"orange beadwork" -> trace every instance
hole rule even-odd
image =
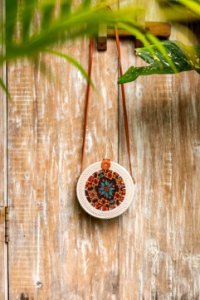
[[[110,159],[103,159],[102,163],[101,164],[101,168],[104,170],[108,170],[110,168],[111,164],[110,163]]]

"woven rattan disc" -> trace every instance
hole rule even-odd
[[[131,177],[127,170],[123,167],[117,163],[111,162],[109,169],[105,170],[101,168],[101,162],[96,162],[85,169],[81,175],[78,181],[77,186],[77,196],[80,204],[85,211],[91,215],[98,218],[104,219],[108,219],[116,217],[120,215],[125,212],[130,205],[132,201],[134,196],[135,186]]]

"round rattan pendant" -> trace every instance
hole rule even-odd
[[[77,185],[77,196],[80,204],[85,211],[91,215],[98,218],[104,219],[108,219],[116,217],[122,214],[128,208],[131,203],[133,199],[135,187],[132,178],[127,170],[119,164],[114,162],[110,162],[110,160],[104,160],[101,162],[97,162],[91,165],[84,170],[79,178]]]

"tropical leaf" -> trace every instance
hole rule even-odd
[[[200,74],[200,45],[193,47],[186,46],[179,42],[166,41],[161,44],[165,48],[165,53],[170,57],[173,62],[175,69],[170,65],[168,60],[166,60],[166,54],[165,56],[161,50],[160,52],[160,45],[152,45],[148,47],[138,48],[136,51],[137,55],[143,59],[146,63],[150,64],[149,66],[137,67],[130,67],[126,73],[117,81],[121,84],[133,81],[140,76],[156,74],[173,74],[184,71],[194,70]],[[152,54],[152,49],[153,51],[154,54]]]
[[[188,22],[190,20],[199,20],[200,16],[200,1],[198,0],[157,0],[161,7],[162,8],[161,12],[166,16],[168,20],[175,21],[184,21]]]
[[[55,9],[55,3],[54,5],[50,4],[48,5],[46,5],[42,7],[42,11],[41,16],[42,14],[42,20],[41,27],[44,28],[46,26],[50,26],[51,24],[52,18],[53,20],[53,16]]]
[[[12,0],[14,1],[9,0],[7,1],[6,2],[6,24],[5,28],[6,36],[6,44],[8,44],[12,42],[12,39],[16,28],[17,20],[18,7],[19,5],[17,0]]]
[[[145,33],[140,27],[137,22],[137,16],[142,12],[137,8],[132,6],[123,8],[118,10],[109,10],[105,8],[108,3],[97,2],[95,6],[91,5],[91,0],[84,0],[77,6],[72,8],[71,0],[66,0],[60,1],[60,8],[55,7],[55,0],[35,0],[31,1],[27,0],[6,0],[6,34],[7,38],[6,43],[6,52],[3,61],[9,61],[24,57],[30,58],[37,55],[46,48],[50,48],[57,44],[83,37],[87,35],[89,37],[97,35],[100,24],[105,23],[111,26],[118,26],[120,24],[134,30],[138,39],[145,41]],[[59,11],[56,15],[55,10]],[[16,30],[17,32],[17,39],[16,36]]]
[[[24,0],[23,3],[21,10],[21,21],[22,27],[21,25],[22,35],[22,40],[24,41],[28,39],[29,37],[31,26],[32,21],[33,19],[34,11],[33,7],[34,8],[37,2],[36,0],[31,0],[31,6],[30,4],[30,0]]]
[[[10,93],[9,92],[6,86],[6,85],[2,79],[0,77],[0,86],[4,92],[5,92],[8,97],[9,101],[11,98]]]
[[[31,60],[39,56],[40,53],[48,51],[49,53],[63,57],[75,66],[88,81],[88,77],[86,72],[77,60],[65,53],[61,53],[59,50],[55,50],[55,46],[62,43],[86,36],[93,37],[97,35],[99,29],[99,25],[103,22],[109,26],[113,26],[123,28],[129,31],[147,46],[150,45],[151,36],[144,31],[137,22],[138,18],[143,11],[137,7],[129,6],[119,9],[113,10],[104,8],[112,2],[105,2],[97,1],[96,5],[92,5],[91,0],[82,0],[79,5],[74,5],[71,0],[61,0],[59,5],[55,0],[6,0],[6,21],[5,25],[6,35],[6,49],[5,54],[0,56],[0,64],[17,60],[15,59],[27,58]]]
[[[174,55],[170,56],[170,48],[169,44],[158,43],[157,39],[143,30],[138,22],[140,15],[144,13],[140,8],[133,6],[128,6],[118,9],[104,9],[108,6],[112,5],[116,0],[101,1],[97,0],[96,5],[92,5],[91,0],[81,0],[78,5],[74,5],[73,0],[62,0],[58,1],[52,0],[6,0],[6,20],[2,36],[6,36],[2,49],[6,49],[5,53],[0,55],[0,65],[6,62],[11,62],[21,58],[27,58],[31,60],[48,49],[52,54],[61,56],[69,61],[88,79],[85,71],[78,62],[67,54],[54,50],[56,45],[86,36],[93,37],[97,35],[100,23],[106,24],[110,26],[127,30],[143,43],[146,50],[143,50],[137,55],[149,57],[152,61],[149,67],[137,69],[137,76],[144,74],[157,72],[160,73],[164,72],[175,73],[182,70],[173,59],[176,58]],[[175,7],[180,8],[186,12],[186,18],[188,18],[188,12],[196,19],[200,17],[200,0],[166,0],[164,1],[169,4],[168,10],[172,14]],[[179,52],[179,55],[183,55],[180,60],[184,62],[186,47],[184,51]],[[171,46],[175,54],[177,50],[178,43]],[[193,67],[185,62],[184,66],[186,70]],[[133,68],[128,74],[136,72],[136,68]],[[181,15],[176,12],[176,16]],[[183,20],[184,13],[181,14]],[[152,42],[156,46],[151,46]],[[158,0],[163,2],[164,0]]]
[[[199,16],[200,16],[200,1],[198,0],[172,0],[174,1],[169,1],[169,2],[180,5],[184,6],[188,9],[193,13]]]

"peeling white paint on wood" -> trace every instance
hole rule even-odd
[[[169,300],[174,299],[197,300],[200,294],[199,257],[200,250],[199,237],[200,220],[199,199],[200,188],[199,141],[200,108],[199,103],[199,76],[193,72],[176,76],[153,76],[139,79],[135,82],[125,86],[126,91],[132,150],[132,160],[137,184],[135,202],[124,215],[114,220],[96,220],[86,215],[79,206],[75,193],[75,186],[79,175],[83,125],[83,118],[86,82],[74,68],[62,59],[47,55],[45,59],[55,75],[50,81],[38,72],[26,60],[9,67],[8,72],[9,88],[15,102],[9,105],[9,197],[12,213],[9,253],[10,279],[10,299],[20,299],[21,294],[27,295],[29,299],[40,300],[118,299],[122,300],[149,299]],[[88,124],[85,167],[94,162],[107,156],[127,167],[128,158],[126,148],[121,102],[118,103],[117,70],[117,55],[115,42],[110,40],[107,52],[101,53],[94,52],[93,78],[97,91],[92,89]],[[87,67],[88,59],[88,41],[83,41],[62,50],[71,53]],[[132,64],[140,65],[141,61],[133,56],[133,42],[122,41],[122,50],[124,71]]]
[[[0,140],[1,138],[0,145],[0,299],[8,299],[8,277],[7,258],[8,260],[7,253],[7,244],[5,244],[5,206],[7,206],[7,166],[8,162],[7,157],[7,102],[7,98],[1,87],[0,92]],[[2,29],[5,21],[5,12],[3,0],[0,0],[0,25]],[[6,84],[6,65],[2,65],[0,69],[0,77]],[[2,40],[3,36],[1,33],[0,48],[1,53],[4,53],[4,50]]]

